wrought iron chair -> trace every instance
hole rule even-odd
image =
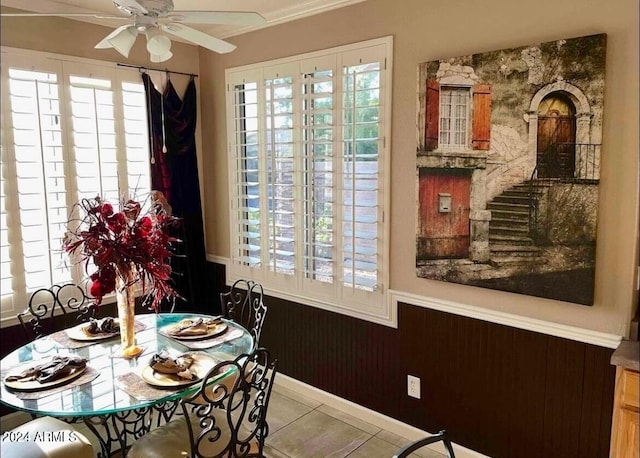
[[[243,326],[252,334],[256,348],[258,345],[263,325],[267,310],[263,300],[263,286],[251,280],[241,279],[233,283],[229,291],[220,294],[220,297],[223,316],[234,321]]]
[[[35,291],[30,297],[28,307],[17,316],[27,337],[31,339],[36,339],[44,335],[49,334],[57,329],[67,327],[74,323],[79,323],[88,321],[96,315],[97,307],[93,301],[86,293],[81,286],[71,283],[59,285],[54,285],[49,288],[41,288]],[[75,315],[75,319],[71,318]]]
[[[3,440],[0,445],[0,449],[2,458],[66,458],[70,457],[77,458],[93,458],[95,453],[91,442],[73,426],[61,420],[51,417],[43,417],[30,421],[3,434],[3,438],[16,438],[11,440]]]
[[[428,445],[442,441],[447,451],[449,458],[455,458],[455,456],[451,442],[446,435],[446,431],[442,429],[438,434],[415,441],[405,446],[398,451],[396,453],[393,458],[406,458],[414,452]]]
[[[277,360],[273,359],[267,349],[259,348],[252,353],[238,356],[235,360],[221,362],[209,371],[200,383],[198,390],[180,400],[182,414],[168,423],[153,430],[136,441],[126,455],[130,458],[155,458],[161,456],[173,457],[186,456],[194,458],[213,457],[263,456],[263,450],[268,431],[268,425],[266,419],[272,386],[276,373]],[[243,376],[235,377],[232,385],[212,381],[227,371],[235,371]]]

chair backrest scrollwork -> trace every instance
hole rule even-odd
[[[31,294],[27,308],[17,316],[27,336],[34,339],[50,333],[60,327],[56,324],[61,323],[63,328],[72,324],[71,317],[75,317],[73,323],[85,322],[95,317],[97,307],[93,301],[80,286],[73,283],[67,283],[60,285],[54,285],[49,288],[40,288]]]
[[[230,319],[243,326],[252,334],[256,347],[258,346],[267,309],[263,298],[264,294],[262,285],[251,280],[241,279],[233,283],[229,291],[221,294],[220,297],[221,301],[222,313],[226,318]]]
[[[277,360],[273,359],[267,349],[259,348],[250,354],[239,355],[236,359],[219,363],[207,373],[200,383],[199,388],[195,393],[181,399],[182,412],[185,416],[190,439],[192,457],[213,457],[263,456],[265,440],[268,434],[267,411],[276,371]],[[232,385],[219,381],[221,374],[226,374],[236,371],[243,376],[236,376]]]

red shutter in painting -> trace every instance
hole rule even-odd
[[[439,122],[439,100],[440,84],[434,80],[427,80],[426,85],[425,123],[425,151],[431,151],[437,148],[438,144]]]
[[[491,109],[491,85],[479,84],[474,86],[473,101],[473,130],[472,145],[474,149],[483,150],[488,150],[490,143]]]

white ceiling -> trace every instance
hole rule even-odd
[[[188,25],[219,38],[224,38],[262,28],[267,27],[361,2],[366,0],[174,0],[174,10],[215,11],[244,11],[257,12],[263,16],[267,21],[266,25],[258,26],[205,25]],[[111,0],[2,0],[2,6],[40,13],[78,13],[101,14],[112,16],[124,16],[116,7]],[[114,20],[90,18],[80,18],[74,17],[73,19],[114,27],[123,25],[122,20]]]

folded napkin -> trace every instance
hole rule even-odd
[[[118,333],[120,328],[118,322],[112,317],[106,317],[99,320],[91,318],[88,324],[82,327],[82,331],[89,336],[101,334],[109,334]]]
[[[149,364],[152,369],[157,372],[167,374],[174,374],[184,380],[196,380],[197,376],[195,372],[191,371],[190,368],[194,361],[192,355],[185,354],[175,358],[170,355],[167,351],[162,351],[153,355]]]
[[[207,334],[214,328],[223,322],[218,318],[197,318],[195,319],[184,319],[165,331],[168,336],[175,337],[183,337],[202,336]]]
[[[85,340],[77,340],[69,336],[69,329],[64,330],[58,331],[48,336],[53,340],[63,348],[74,349],[80,348],[88,346],[95,345],[99,340],[90,339],[88,338]],[[140,332],[146,329],[146,325],[136,319],[135,324],[135,333]]]
[[[180,343],[184,345],[190,349],[199,349],[201,350],[210,348],[221,344],[228,341],[241,337],[244,333],[244,331],[236,328],[237,329],[229,330],[224,334],[213,338],[194,341],[189,341],[181,340]]]
[[[79,377],[75,378],[70,381],[59,386],[54,385],[54,387],[37,390],[25,391],[15,391],[11,390],[12,395],[21,400],[35,400],[59,393],[91,382],[99,376],[100,372],[96,369],[90,366],[87,366],[84,372]],[[12,371],[0,371],[2,374]]]
[[[70,374],[75,370],[82,369],[86,367],[87,360],[85,358],[74,356],[65,357],[56,355],[49,362],[34,365],[29,367],[15,375],[8,376],[5,380],[9,382],[21,382],[36,381],[40,383],[47,383],[57,380]]]

